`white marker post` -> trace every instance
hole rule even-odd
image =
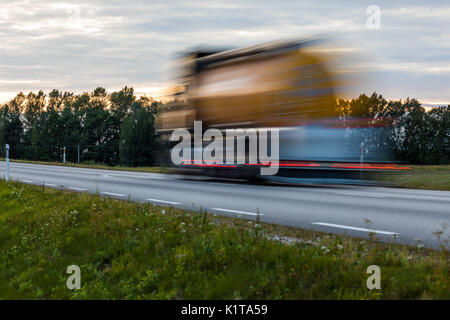
[[[7,183],[9,180],[9,144],[6,144],[6,170],[5,179]]]
[[[361,142],[360,147],[361,147],[360,162],[360,178],[362,181],[363,175],[363,169],[364,153],[364,142]]]
[[[65,165],[66,161],[66,147],[64,147],[63,150],[63,162]]]

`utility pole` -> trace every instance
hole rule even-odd
[[[66,147],[63,147],[63,162],[65,165],[66,161]]]
[[[9,180],[9,144],[6,144],[6,172],[5,179],[7,183]]]
[[[80,164],[80,146],[78,143],[78,164]]]

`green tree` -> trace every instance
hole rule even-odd
[[[424,131],[425,131],[423,139],[426,141],[427,151],[425,152],[423,162],[433,164],[446,164],[450,163],[450,106],[445,107],[437,107],[426,113],[425,119],[425,123],[423,127]]]
[[[142,106],[143,100],[132,104],[130,113],[125,118],[121,126],[120,145],[120,161],[122,165],[131,166],[137,166],[150,165],[152,162],[152,153],[154,148],[155,136],[155,127],[154,129],[155,117],[154,112],[151,108]]]
[[[5,144],[10,144],[10,157],[13,158],[18,159],[22,158],[23,154],[23,150],[21,142],[23,135],[23,128],[18,109],[14,108],[14,104],[10,105],[7,104],[3,109],[1,119],[0,132],[2,135],[2,139],[1,137],[2,144],[1,148],[4,149]]]

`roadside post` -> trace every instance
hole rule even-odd
[[[9,182],[9,144],[6,144],[6,171],[5,178],[6,182]]]
[[[66,147],[63,147],[63,162],[65,165],[66,161]]]
[[[360,157],[360,178],[362,181],[363,177],[363,166],[364,150],[364,142],[361,142],[360,146],[361,150]]]

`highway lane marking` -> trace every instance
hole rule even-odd
[[[218,208],[212,208],[209,210],[220,211],[232,213],[243,214],[247,215],[260,216],[265,215],[263,214],[262,214],[250,212],[241,211],[228,209]]]
[[[416,195],[392,194],[394,193],[386,194],[362,193],[339,192],[338,192],[334,192],[334,194],[353,196],[374,197],[379,197],[399,199],[408,199],[419,200],[438,201],[442,201],[446,202],[450,201],[450,197],[439,196],[425,195]]]
[[[113,196],[124,197],[127,195],[122,194],[107,192],[100,192],[103,194]]]
[[[55,187],[57,187],[57,185],[48,183],[45,183],[46,186]]]
[[[336,194],[341,195],[356,196],[373,197],[387,197],[387,195],[383,195],[371,193],[359,193],[341,192],[333,192]]]
[[[233,183],[228,183],[227,181],[223,182],[207,182],[207,181],[205,182],[199,181],[197,182],[211,184],[211,185],[226,186],[240,186],[239,184]]]
[[[164,177],[150,177],[134,175],[116,174],[110,174],[110,176],[122,178],[131,178],[144,179],[148,180],[147,179],[153,180],[151,179],[162,180],[169,180],[168,178]]]
[[[349,226],[334,224],[330,223],[318,222],[314,222],[313,225],[318,225],[331,227],[338,228],[353,230],[358,231],[362,231],[372,233],[382,234],[395,236],[396,238],[398,235],[398,233],[388,231],[384,231],[372,229],[362,228]]]
[[[446,196],[442,196],[414,195],[390,194],[390,195],[385,196],[399,199],[409,199],[418,200],[437,201],[442,201],[446,202],[450,201],[450,197]]]
[[[81,188],[73,187],[69,187],[69,189],[77,191],[86,191],[89,189]]]
[[[33,181],[29,180],[20,180],[21,182],[28,183],[33,183]]]
[[[212,185],[216,185],[223,186],[224,184],[225,183],[221,183],[209,182],[205,182]]]
[[[111,172],[106,174],[103,172],[97,172],[99,170],[104,170],[102,169],[89,168],[75,167],[66,167],[66,169],[62,170],[54,168],[39,168],[39,170],[47,171],[52,172],[59,172],[69,174],[73,174],[77,171],[81,172],[85,174],[95,174],[105,178],[109,178],[113,176],[118,177],[128,177],[144,179],[149,179],[170,180],[166,177],[154,177],[150,175],[165,175],[161,173],[143,172],[145,171],[135,173],[142,173],[142,176],[136,174],[132,175],[124,173],[125,174],[120,174],[115,172]],[[43,165],[33,164],[24,168],[26,169],[35,169],[36,166],[42,167],[51,167],[51,165]],[[17,168],[20,169],[25,169],[23,168]],[[91,172],[95,170],[96,172]],[[122,171],[125,172],[127,171]]]
[[[146,199],[146,201],[152,202],[156,202],[161,203],[170,204],[174,205],[181,204],[180,202],[169,201],[165,200],[155,199]]]

